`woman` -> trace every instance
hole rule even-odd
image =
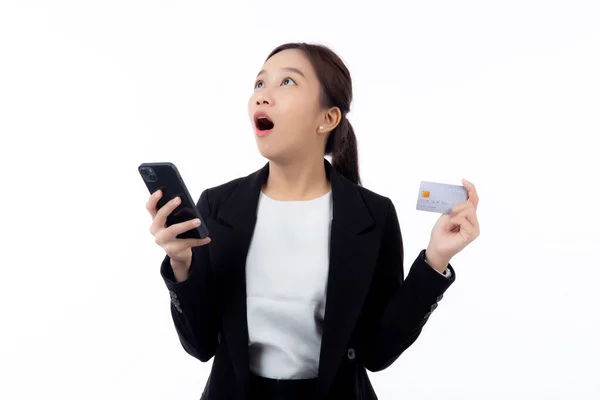
[[[203,240],[174,238],[193,227],[193,220],[165,228],[166,217],[178,204],[175,199],[157,211],[160,190],[151,196],[146,206],[153,218],[151,229],[156,241],[167,252],[160,271],[172,298],[171,313],[181,344],[189,354],[205,362],[215,357],[202,399],[377,399],[365,370],[380,371],[392,364],[418,337],[426,321],[456,277],[449,260],[480,234],[476,213],[478,198],[474,185],[464,181],[470,199],[454,207],[452,215],[442,215],[434,227],[427,248],[421,251],[404,279],[402,238],[395,209],[391,200],[360,186],[355,135],[347,118],[353,93],[350,75],[340,58],[324,46],[292,42],[276,48],[269,56],[257,78],[248,108],[260,153],[270,161],[256,172],[202,192],[197,205],[212,236]],[[323,157],[332,154],[332,163]]]

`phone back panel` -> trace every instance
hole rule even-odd
[[[162,208],[165,204],[176,196],[180,197],[181,201],[180,205],[171,212],[166,221],[167,226],[191,220],[196,218],[200,218],[201,222],[200,226],[178,235],[177,238],[205,238],[209,235],[205,222],[199,212],[193,199],[190,195],[183,180],[174,164],[167,162],[158,162],[156,163],[144,163],[139,166],[138,169],[148,189],[151,194],[160,189],[164,193],[157,203],[157,209]]]

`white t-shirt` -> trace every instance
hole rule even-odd
[[[332,214],[332,197],[330,191],[321,197],[306,201],[276,201],[261,192],[257,212],[257,219],[246,262],[247,310],[249,338],[250,370],[257,375],[274,379],[304,379],[317,377],[329,264],[329,245]]]

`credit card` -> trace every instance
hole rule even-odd
[[[450,214],[453,207],[457,204],[466,201],[468,197],[467,189],[461,185],[455,185],[432,182],[425,181],[421,181],[419,191],[417,205],[417,210],[435,212],[446,214]]]

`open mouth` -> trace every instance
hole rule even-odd
[[[259,116],[255,121],[256,126],[259,131],[266,131],[272,129],[274,126],[274,124],[268,117],[264,116]]]

